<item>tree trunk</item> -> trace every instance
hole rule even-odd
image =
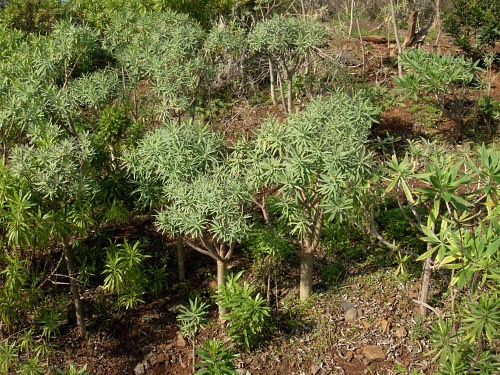
[[[301,257],[301,264],[300,287],[300,300],[303,301],[307,299],[310,295],[312,291],[313,279],[313,253],[304,252]]]
[[[287,72],[287,82],[288,86],[287,101],[287,112],[290,114],[292,114],[293,104],[293,74]]]
[[[78,327],[79,327],[81,337],[86,337],[87,333],[85,322],[84,310],[80,295],[77,283],[75,279],[73,257],[67,243],[67,241],[63,240],[63,249],[64,257],[67,269],[70,282],[70,289],[73,297]]]
[[[395,17],[394,0],[390,0],[391,15],[393,24],[394,31],[396,42],[398,53],[398,73],[399,77],[403,77],[403,72],[401,64],[399,59],[399,55],[400,55],[402,50],[401,47],[397,25],[396,19]]]
[[[178,280],[180,281],[184,281],[185,279],[185,251],[184,246],[183,237],[181,234],[177,234],[176,239],[177,260],[178,264]]]
[[[277,74],[279,87],[282,103],[285,113],[288,113],[287,108],[286,100],[284,92],[283,81],[281,73],[278,70],[278,76]]]
[[[430,284],[432,271],[432,266],[434,257],[430,256],[426,261],[424,265],[422,281],[419,300],[422,304],[420,306],[420,312],[424,317],[427,313],[427,307],[423,304],[428,304],[430,288]],[[427,243],[427,249],[433,246]]]
[[[354,0],[351,0],[350,15],[350,22],[348,36],[350,39],[352,35],[353,24],[354,16]]]
[[[436,17],[435,24],[437,29],[437,33],[436,40],[434,45],[437,46],[439,45],[439,41],[441,32],[441,25],[440,6],[440,0],[436,0],[436,2],[435,7],[436,7],[435,11]]]
[[[217,284],[218,288],[225,285],[225,280],[226,266],[225,262],[217,261]],[[221,320],[226,313],[226,308],[223,308],[219,306],[219,317]]]
[[[270,82],[270,92],[273,105],[277,105],[278,103],[276,96],[275,87],[276,86],[274,70],[273,64],[270,58],[269,60],[269,64]]]
[[[357,27],[358,32],[360,41],[362,55],[363,73],[363,77],[365,73],[366,58],[365,60],[365,51],[363,42],[362,37],[359,21],[359,20],[358,16],[356,19]]]

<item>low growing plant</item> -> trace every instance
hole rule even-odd
[[[191,341],[192,345],[193,367],[196,367],[196,351],[195,353],[196,337],[199,330],[204,328],[206,323],[206,318],[208,306],[206,303],[199,301],[197,297],[193,300],[189,299],[189,306],[180,306],[180,314],[176,317],[179,323],[181,334],[186,337]]]
[[[196,364],[196,367],[201,368],[195,373],[198,375],[232,375],[237,374],[235,365],[234,364],[234,360],[238,357],[231,351],[232,347],[219,340],[209,340],[204,343],[203,347],[199,348],[196,353],[200,358],[200,363]]]
[[[294,254],[294,250],[290,243],[285,240],[277,233],[265,227],[262,227],[251,231],[244,243],[246,254],[251,257],[254,262],[253,266],[254,272],[262,278],[265,284],[265,288],[268,303],[270,303],[271,285],[271,280],[274,276],[276,290],[278,287],[278,277],[283,261]]]
[[[258,294],[255,293],[255,288],[246,282],[241,283],[243,271],[236,274],[229,275],[225,285],[220,286],[216,298],[217,303],[223,308],[228,310],[223,319],[229,322],[228,335],[247,350],[256,345],[264,332],[269,317],[270,308],[266,304],[265,300]]]
[[[400,87],[397,91],[401,93],[407,98],[426,103],[439,109],[444,115],[455,123],[460,134],[464,130],[465,118],[471,107],[468,102],[469,92],[477,80],[477,73],[482,70],[478,67],[479,62],[474,62],[464,57],[455,57],[451,55],[431,52],[425,52],[419,49],[410,49],[399,55],[399,60],[406,73],[403,77],[395,77],[395,83]]]
[[[146,291],[146,276],[143,263],[149,256],[143,254],[140,248],[140,242],[138,241],[131,245],[127,240],[122,244],[111,243],[107,251],[107,256],[103,273],[106,276],[104,280],[104,287],[112,293],[118,294],[118,306],[128,309],[133,307],[140,303],[144,302],[142,298]]]

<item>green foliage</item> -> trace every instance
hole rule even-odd
[[[277,15],[268,19],[257,22],[248,39],[249,46],[252,51],[262,54],[273,64],[278,71],[277,73],[281,83],[281,89],[284,90],[285,81],[288,83],[287,98],[282,97],[283,105],[287,113],[292,113],[293,79],[297,72],[309,53],[315,48],[319,47],[326,42],[328,34],[325,28],[316,19],[304,19],[296,17]]]
[[[69,2],[56,0],[8,0],[2,2],[0,10],[0,23],[12,28],[24,31],[30,33],[43,34],[47,34],[57,20],[66,18],[71,14],[71,8]]]
[[[207,62],[206,74],[208,77],[204,83],[209,107],[211,106],[210,111],[210,116],[218,114],[213,112],[220,111],[220,106],[224,109],[231,106],[231,103],[227,104],[227,99],[211,98],[213,92],[221,93],[226,98],[232,94],[238,95],[249,90],[249,85],[244,70],[247,65],[248,51],[246,31],[235,22],[231,22],[223,28],[217,26],[213,26],[206,36],[203,46],[203,51],[204,57]],[[213,101],[218,101],[214,107]]]
[[[18,358],[17,349],[15,343],[11,343],[7,340],[3,340],[0,344],[0,371],[5,374],[9,373],[11,368],[17,363],[17,356]]]
[[[78,369],[76,366],[72,365],[71,364],[67,370],[63,370],[59,369],[58,368],[57,375],[88,375],[87,367],[86,365],[81,368]]]
[[[441,110],[435,106],[428,104],[419,103],[414,105],[413,105],[408,108],[408,112],[412,114],[417,124],[422,125],[430,129],[435,128],[441,117]]]
[[[277,232],[265,227],[252,229],[252,230],[243,242],[245,254],[253,260],[253,268],[254,272],[265,280],[267,279],[268,283],[267,287],[270,287],[270,279],[272,275],[277,281],[282,263],[294,254],[294,250],[290,243],[283,238]]]
[[[490,135],[496,134],[498,127],[498,123],[500,119],[500,101],[493,99],[490,95],[480,96],[477,103],[479,114],[482,119],[486,125],[488,131]]]
[[[64,323],[64,319],[62,314],[57,307],[51,307],[49,308],[42,308],[38,313],[36,319],[37,323],[40,324],[42,331],[42,337],[49,339],[52,337],[56,337],[60,334],[59,327]]]
[[[468,53],[477,56],[481,55],[487,46],[494,46],[500,37],[500,6],[496,0],[453,0],[450,9],[445,18],[444,29],[453,36],[456,43]]]
[[[339,262],[335,262],[330,264],[324,264],[321,269],[321,278],[325,284],[329,287],[335,286],[339,284],[339,282],[342,278],[344,271],[344,266]]]
[[[420,156],[406,155],[401,162],[394,157],[388,164],[387,172],[391,177],[388,191],[397,187],[405,196],[413,215],[420,224],[420,229],[423,234],[422,240],[427,243],[427,250],[417,260],[433,260],[433,266],[451,270],[450,288],[463,295],[453,319],[441,320],[434,325],[432,335],[434,360],[439,359],[439,373],[462,373],[467,368],[469,372],[491,374],[498,371],[494,366],[487,368],[474,358],[483,358],[490,364],[494,342],[500,323],[498,291],[500,227],[498,220],[498,188],[500,165],[500,155],[495,145],[487,148],[483,145],[474,157],[464,161],[439,149],[435,152],[428,146]],[[417,163],[423,160],[426,170],[418,170]],[[413,188],[413,183],[418,183],[418,188]],[[427,211],[418,210],[425,207]],[[414,144],[411,149],[417,150]]]
[[[196,297],[193,302],[190,298],[189,302],[189,306],[180,306],[180,314],[176,317],[179,322],[181,334],[189,339],[194,340],[197,334],[200,329],[204,329],[206,322],[206,317],[208,306],[206,303],[202,302]]]
[[[188,15],[193,19],[197,21],[207,29],[211,26],[212,21],[216,19],[218,14],[227,15],[231,12],[233,5],[233,0],[206,0],[201,3],[197,0],[104,0],[97,3],[93,0],[72,0],[76,7],[75,14],[82,21],[90,24],[99,30],[104,30],[109,22],[117,18],[124,11],[135,14],[142,14],[152,12],[159,14],[173,11]]]
[[[162,209],[156,217],[156,224],[159,230],[171,234],[180,233],[194,239],[199,239],[215,259],[219,252],[220,246],[229,246],[229,252],[223,251],[224,255],[231,254],[236,244],[244,239],[250,228],[249,216],[244,209],[247,191],[245,185],[225,167],[223,166],[214,170],[210,173],[201,175],[191,181],[180,181],[175,185],[165,185],[163,191],[170,204]]]
[[[248,174],[249,183],[256,189],[262,186],[277,186],[280,192],[276,197],[281,214],[290,227],[290,233],[303,240],[311,233],[311,217],[306,213],[311,207],[307,202],[319,202],[326,215],[332,219],[343,218],[347,209],[352,205],[352,198],[347,194],[356,183],[366,165],[368,157],[365,144],[373,118],[377,112],[363,96],[357,95],[351,97],[341,91],[334,91],[331,96],[310,103],[305,110],[288,118],[285,125],[274,119],[267,120],[256,133],[251,145],[241,144],[248,149],[245,162],[250,170]]]
[[[105,104],[117,94],[120,83],[118,73],[115,69],[104,69],[102,70],[98,70],[91,73],[87,73],[76,79],[71,81],[68,87],[69,92],[68,95],[80,106],[85,108],[96,109]]]
[[[0,279],[2,287],[0,290],[0,322],[4,325],[11,331],[15,329],[29,321],[29,316],[35,312],[38,306],[36,302],[41,296],[41,291],[35,287],[39,279],[30,270],[28,261],[21,259],[18,254],[9,255],[7,252],[2,258],[2,270],[0,273]]]
[[[436,107],[459,126],[460,131],[463,124],[465,116],[469,109],[467,103],[469,90],[477,78],[477,73],[481,70],[478,66],[478,62],[474,62],[464,57],[454,57],[448,54],[424,52],[420,49],[409,49],[399,56],[400,63],[407,72],[404,77],[395,77],[395,83],[400,87],[397,91],[414,100],[420,100]]]
[[[45,374],[46,370],[45,366],[42,365],[40,359],[37,357],[32,357],[21,362],[20,366],[16,373],[20,375],[41,375]]]
[[[52,349],[41,336],[34,335],[33,329],[16,332],[7,339],[0,341],[0,372],[5,374],[38,375],[46,374],[49,370],[48,365]]]
[[[201,83],[206,73],[207,65],[201,54],[202,47],[205,34],[201,27],[186,15],[178,14],[171,12],[157,13],[134,14],[123,13],[114,19],[106,31],[106,43],[108,48],[114,55],[127,74],[128,79],[134,84],[139,80],[146,78],[150,80],[152,91],[156,96],[155,105],[155,112],[163,118],[178,118],[192,108],[198,96]]]
[[[262,337],[269,317],[270,308],[266,304],[265,300],[259,294],[255,295],[255,288],[246,282],[239,282],[244,272],[240,272],[235,275],[229,275],[225,285],[220,286],[216,298],[217,302],[222,308],[226,308],[228,312],[224,315],[223,319],[229,321],[228,335],[239,344],[248,350],[255,346]]]
[[[180,126],[168,121],[164,126],[145,136],[137,145],[135,149],[130,150],[125,153],[125,160],[127,168],[137,188],[141,203],[152,208],[159,207],[166,200],[163,188],[168,185],[176,186],[177,181],[190,181],[201,173],[207,172],[211,169],[218,159],[222,150],[222,142],[220,136],[211,132],[207,128],[195,123],[184,123]]]
[[[196,353],[200,358],[200,362],[195,365],[200,368],[196,373],[198,375],[232,375],[236,374],[236,367],[234,364],[234,360],[238,357],[231,351],[231,347],[226,345],[225,343],[219,340],[209,340],[204,343],[203,347],[199,348]]]
[[[164,291],[167,284],[167,272],[164,266],[154,266],[148,270],[148,283],[147,287],[148,291],[152,296],[156,297],[160,296],[163,291]]]
[[[203,47],[205,52],[212,60],[216,60],[229,57],[234,57],[241,53],[246,44],[246,37],[244,29],[240,28],[236,24],[232,23],[223,28],[216,26],[212,28],[206,37]]]
[[[82,134],[70,139],[64,138],[60,130],[54,127],[48,127],[55,133],[51,136],[34,134],[31,136],[32,144],[19,146],[12,150],[10,167],[14,176],[18,178],[26,178],[30,183],[32,192],[41,211],[40,221],[50,234],[54,235],[56,239],[66,240],[71,234],[82,234],[92,225],[93,221],[91,207],[88,203],[97,191],[97,187],[90,171],[90,165],[93,155],[93,149],[87,134]]]
[[[326,41],[327,33],[324,27],[315,20],[311,19],[305,20],[301,18],[288,16],[276,15],[267,20],[257,23],[249,38],[249,45],[254,51],[268,54],[276,58],[284,58],[283,62],[288,63],[298,55],[302,57],[312,49],[321,45]]]
[[[141,297],[145,294],[147,282],[143,263],[149,256],[143,254],[140,248],[140,242],[138,241],[131,245],[127,240],[122,244],[112,243],[108,249],[103,274],[106,275],[104,282],[104,287],[112,293],[118,294],[118,306],[128,309],[135,307],[138,304],[144,302]]]
[[[255,228],[250,232],[245,240],[244,244],[246,252],[251,258],[255,260],[268,257],[275,259],[277,261],[286,258],[293,253],[293,248],[289,242],[284,239],[274,231],[271,230],[265,227]]]

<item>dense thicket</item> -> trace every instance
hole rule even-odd
[[[251,350],[272,326],[271,315],[279,316],[278,286],[282,264],[297,268],[300,301],[310,300],[317,277],[318,256],[329,251],[325,237],[339,228],[357,228],[366,235],[366,247],[384,246],[400,273],[409,259],[423,264],[418,303],[423,316],[430,310],[439,315],[430,336],[437,371],[443,374],[495,373],[499,366],[493,362],[498,342],[499,311],[498,290],[500,230],[499,221],[500,152],[495,144],[499,105],[491,91],[496,55],[482,56],[482,61],[414,49],[398,56],[404,75],[392,81],[397,90],[375,88],[348,73],[331,48],[333,12],[354,20],[349,1],[344,14],[326,1],[226,1],[126,0],[89,1],[15,0],[0,2],[0,244],[0,372],[30,374],[56,371],[49,347],[64,325],[77,326],[83,339],[94,335],[96,318],[84,310],[89,291],[98,289],[112,301],[113,311],[127,310],[171,292],[166,285],[184,281],[195,272],[185,255],[184,245],[212,259],[217,282],[215,300],[233,346],[218,340],[207,341],[196,354],[197,335],[204,326],[209,305],[196,299],[181,309],[180,327],[193,346],[193,361],[199,356],[204,361],[199,373],[234,373],[232,350]],[[452,121],[455,135],[447,146],[426,140],[375,139],[371,131],[390,102],[408,100],[433,109]],[[474,58],[498,40],[498,3],[451,1],[447,24],[462,48]],[[125,225],[142,221],[152,224],[168,246],[154,252],[146,239],[116,235]],[[240,101],[273,113],[246,132],[231,128],[241,114]],[[431,288],[432,277],[443,279],[451,301],[445,313],[438,312]],[[265,281],[251,285],[240,274],[227,274],[236,256]],[[408,233],[392,233],[380,215],[387,207],[397,211]],[[474,143],[484,124],[489,145]],[[376,5],[366,0],[359,14],[370,14]],[[413,2],[432,14],[429,2]],[[176,260],[176,278],[166,272]],[[399,1],[398,11],[406,16],[408,9]],[[466,7],[475,9],[465,21]],[[458,143],[470,140],[468,149]]]

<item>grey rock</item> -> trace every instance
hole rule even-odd
[[[373,345],[365,345],[362,350],[363,355],[369,360],[372,361],[385,360],[386,356],[385,352],[381,346]]]
[[[351,303],[347,302],[342,302],[341,304],[341,308],[343,312],[345,312],[349,311],[349,310],[354,308],[354,307]]]
[[[358,319],[358,313],[356,309],[352,308],[345,313],[345,321],[351,323],[356,322]]]
[[[143,365],[142,363],[138,363],[135,368],[134,370],[134,374],[137,375],[141,375],[145,374],[145,370]]]

